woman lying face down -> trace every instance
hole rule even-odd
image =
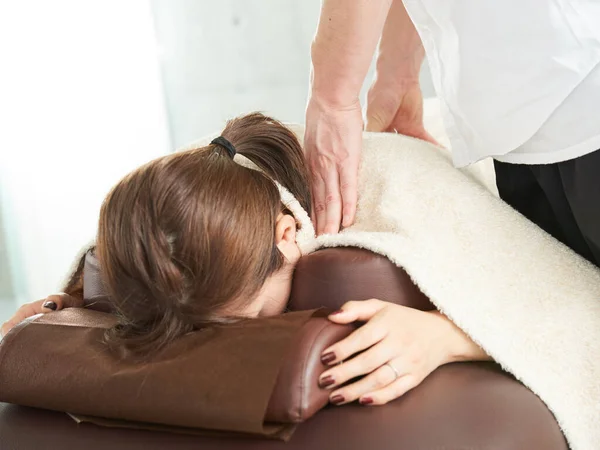
[[[274,179],[290,190],[304,208],[310,209],[310,190],[301,148],[294,134],[283,125],[260,114],[251,114],[229,122],[222,134],[240,153],[256,164],[263,172],[244,167],[233,161],[232,152],[222,145],[212,144],[202,148],[173,154],[154,160],[131,173],[119,182],[108,195],[101,209],[96,249],[107,288],[123,323],[111,332],[109,339],[143,354],[160,347],[176,337],[210,323],[221,322],[241,317],[269,316],[282,313],[289,297],[294,266],[301,256],[296,241],[296,220],[282,205]]]
[[[255,113],[228,122],[221,138],[205,147],[165,156],[152,161],[129,174],[112,189],[102,205],[95,251],[102,268],[103,280],[120,319],[119,324],[106,334],[107,344],[135,357],[146,357],[180,336],[208,325],[250,317],[277,315],[284,311],[291,289],[293,270],[302,253],[296,242],[298,224],[282,203],[279,190],[274,180],[291,192],[308,214],[311,209],[310,186],[301,146],[292,131],[273,119]],[[329,318],[336,323],[366,322],[361,328],[323,352],[321,361],[330,367],[320,376],[321,387],[331,390],[331,403],[342,404],[357,400],[364,404],[382,404],[400,396],[417,385],[438,366],[454,361],[488,359],[487,355],[448,319],[437,311],[424,312],[378,300],[349,302]],[[82,261],[63,294],[24,306],[3,328],[4,333],[23,318],[34,314],[82,304]],[[242,166],[232,159],[236,151],[258,166],[260,171]],[[361,375],[367,375],[356,383],[344,384]]]

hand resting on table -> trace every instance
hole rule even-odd
[[[35,315],[47,313],[60,310],[69,307],[83,307],[83,299],[78,298],[67,294],[62,293],[48,296],[44,299],[22,305],[16,312],[11,319],[4,323],[0,329],[0,336],[4,336],[15,326],[24,320]]]
[[[432,372],[440,366],[448,363],[462,361],[489,360],[489,356],[461,330],[439,311],[423,311],[375,299],[347,302],[342,308],[328,316],[331,321],[342,325],[358,321],[366,323],[343,340],[324,350],[321,359],[324,364],[333,366],[321,375],[319,383],[322,388],[331,389],[330,402],[339,405],[357,400],[364,405],[382,405],[401,396],[418,385]],[[367,375],[358,381],[344,386],[346,382],[362,375]]]

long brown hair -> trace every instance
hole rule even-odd
[[[214,145],[165,156],[152,161],[129,174],[112,189],[102,205],[95,251],[101,264],[102,277],[120,319],[116,327],[108,331],[106,338],[110,345],[141,357],[161,348],[177,337],[207,324],[227,320],[224,310],[243,306],[255,296],[269,276],[282,267],[283,257],[275,245],[274,232],[277,215],[284,210],[274,179],[286,187],[309,213],[311,204],[308,177],[300,144],[293,133],[281,123],[258,112],[229,121],[221,135],[233,144],[238,152],[253,161],[264,173],[243,167],[233,161],[222,146]],[[70,291],[76,291],[80,286],[81,267],[77,268],[70,283]]]

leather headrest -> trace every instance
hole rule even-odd
[[[405,270],[395,265],[385,257],[366,250],[355,248],[327,248],[302,257],[296,267],[290,300],[288,307],[292,311],[308,310],[324,307],[336,310],[349,300],[364,300],[374,298],[421,310],[434,310],[434,306],[412,281]],[[103,311],[111,311],[110,300],[101,280],[99,262],[92,252],[86,255],[84,271],[84,302],[91,309]]]
[[[292,312],[322,308],[337,309],[348,301],[375,298],[422,310],[433,310],[434,306],[425,295],[421,293],[405,271],[392,263],[387,258],[366,250],[355,248],[332,248],[321,250],[301,258],[295,270],[291,295],[288,307]],[[279,422],[302,422],[328,403],[328,392],[319,388],[317,380],[325,368],[320,362],[320,354],[325,348],[349,334],[353,328],[326,326],[326,319],[313,320],[306,324],[302,332],[288,353],[282,367],[268,407],[267,420]],[[101,280],[99,262],[91,251],[86,257],[84,272],[84,301],[88,308],[101,311],[111,311],[110,299]]]
[[[1,400],[50,409],[64,410],[73,413],[188,427],[206,427],[206,422],[194,419],[207,409],[201,399],[206,399],[208,386],[187,385],[190,371],[204,370],[206,354],[180,342],[171,349],[169,364],[127,364],[108,358],[99,345],[104,326],[98,327],[94,321],[98,318],[105,323],[114,323],[113,314],[99,311],[110,311],[110,300],[102,283],[97,259],[90,252],[86,257],[84,272],[84,300],[88,311],[73,315],[68,310],[49,314],[35,322],[17,337],[16,333],[28,325],[22,325],[10,333],[0,349],[7,356],[11,345],[23,348],[24,352],[12,352],[11,366],[0,371],[0,379],[4,380]],[[406,273],[385,258],[364,250],[353,248],[338,248],[318,251],[301,259],[295,273],[289,306],[291,310],[312,310],[323,307],[335,310],[347,301],[376,298],[428,311],[434,307],[412,282]],[[272,359],[267,364],[276,365],[276,381],[270,388],[270,394],[264,399],[266,407],[260,418],[266,422],[295,423],[305,420],[328,403],[328,391],[318,388],[318,378],[325,369],[320,360],[321,353],[329,346],[350,334],[355,327],[334,325],[321,314],[308,319],[294,334],[287,334],[289,342],[281,360]],[[280,354],[258,335],[248,332],[244,356],[262,355],[263,364],[265,351]],[[222,347],[214,372],[227,365],[228,358],[240,358],[240,354]],[[135,402],[130,398],[128,386],[145,385],[159,386],[162,382],[163,390],[137,391]],[[196,345],[220,347],[218,341],[206,341],[190,336],[183,340]],[[181,414],[178,406],[183,400],[203,407],[195,411],[191,405],[186,416]],[[23,377],[24,368],[53,374],[47,377]],[[253,389],[252,383],[261,384],[259,372],[254,371],[258,378],[253,381],[247,379],[249,389]],[[78,381],[59,385],[54,380],[74,379]],[[256,339],[256,348],[248,347],[250,339]],[[282,339],[269,327],[274,340]],[[55,342],[67,343],[58,347]],[[177,352],[186,349],[178,358]],[[28,353],[27,348],[36,349]]]
[[[346,301],[355,300],[377,299],[425,311],[434,310],[435,306],[430,301],[416,286],[404,269],[398,267],[385,257],[363,249],[350,247],[346,248],[330,248],[321,250],[301,258],[295,270],[289,308],[293,311],[306,310],[324,307],[338,310]]]

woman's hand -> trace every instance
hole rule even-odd
[[[470,360],[488,360],[488,355],[446,317],[437,311],[425,312],[377,300],[347,302],[339,311],[329,316],[330,321],[342,324],[361,321],[366,323],[346,338],[325,350],[322,355],[322,362],[333,367],[321,374],[319,383],[322,388],[331,389],[330,400],[333,404],[343,404],[357,400],[366,405],[381,405],[399,397],[415,387],[437,367],[450,362]],[[339,386],[360,375],[368,376],[346,386]]]
[[[4,323],[0,329],[0,335],[4,336],[15,326],[19,323],[28,318],[38,314],[56,311],[69,307],[83,307],[83,300],[63,293],[61,294],[51,295],[44,299],[34,302],[22,305],[11,319]]]

